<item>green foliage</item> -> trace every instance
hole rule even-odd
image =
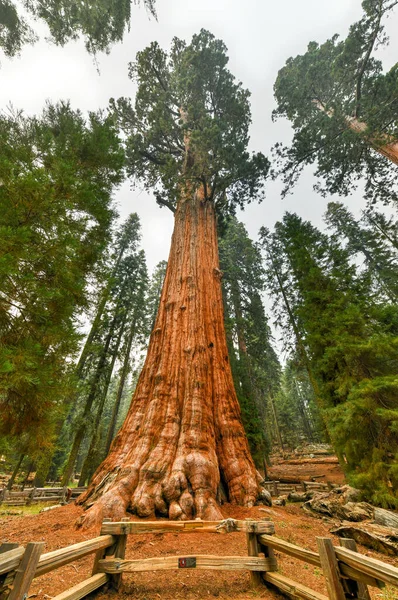
[[[0,45],[6,57],[11,57],[19,54],[23,45],[34,43],[37,39],[32,30],[24,18],[19,14],[15,5],[9,0],[1,0],[0,5]]]
[[[326,221],[339,237],[346,239],[346,249],[352,256],[357,255],[359,261],[365,259],[365,273],[373,284],[375,291],[380,292],[390,301],[396,302],[398,298],[397,249],[393,240],[387,231],[392,225],[392,217],[389,221],[389,226],[383,215],[374,211],[364,213],[360,222],[356,221],[351,213],[340,203],[329,203],[326,215]]]
[[[397,507],[398,480],[395,465],[398,457],[397,432],[398,340],[396,332],[396,309],[374,295],[367,278],[358,273],[358,267],[350,262],[350,252],[343,248],[335,236],[329,237],[294,214],[286,214],[282,222],[276,224],[274,236],[278,241],[278,247],[289,270],[289,284],[293,290],[295,301],[291,309],[320,391],[320,409],[331,440],[352,483],[361,487],[368,499],[387,507]]]
[[[275,148],[280,170],[285,183],[285,194],[292,188],[306,165],[316,164],[316,176],[320,178],[315,187],[324,195],[331,193],[347,196],[355,189],[361,180],[365,179],[365,196],[372,202],[379,200],[384,202],[397,201],[396,166],[372,149],[398,139],[398,69],[396,65],[385,74],[381,62],[373,57],[374,48],[388,42],[384,32],[383,21],[398,2],[389,0],[371,0],[363,2],[364,14],[361,20],[353,24],[346,39],[340,41],[337,34],[322,44],[311,42],[305,54],[287,60],[286,64],[279,72],[275,85],[275,95],[278,105],[273,117],[285,117],[290,120],[294,131],[291,147],[284,147],[279,144]],[[352,117],[364,124],[364,130],[358,133],[349,128],[349,121]]]
[[[89,0],[82,2],[75,0],[28,0],[11,2],[11,0],[0,0],[0,45],[6,56],[12,57],[20,53],[23,46],[28,43],[34,43],[38,38],[25,20],[20,14],[19,9],[21,4],[35,20],[40,20],[46,23],[50,32],[50,40],[54,43],[62,46],[71,40],[83,38],[88,52],[93,53],[101,51],[109,52],[110,47],[115,43],[122,41],[125,31],[130,29],[131,15],[131,3],[139,4],[142,0]],[[143,0],[143,4],[151,14],[155,17],[155,0]]]
[[[323,428],[313,389],[309,380],[308,375],[297,360],[289,360],[284,369],[282,374],[280,387],[275,397],[275,407],[281,436],[284,446],[294,449],[303,442],[324,442]]]
[[[221,212],[231,210],[237,205],[242,206],[244,202],[262,198],[264,179],[268,171],[269,161],[260,153],[250,156],[246,149],[249,141],[248,131],[250,123],[249,93],[234,78],[227,68],[226,46],[207,31],[202,30],[198,35],[194,35],[189,45],[175,37],[170,52],[166,54],[155,41],[144,50],[138,53],[136,61],[130,64],[129,76],[138,86],[134,108],[129,99],[112,100],[111,104],[127,137],[126,150],[131,176],[145,183],[147,189],[154,190],[159,204],[174,209],[181,194],[203,186],[205,201],[213,201]]]
[[[87,349],[87,341],[84,347],[86,358],[80,374],[81,379],[74,402],[71,406],[68,417],[60,434],[58,445],[62,447],[63,457],[70,450],[64,473],[65,485],[70,478],[81,446],[85,438],[89,440],[87,451],[79,454],[85,455],[83,478],[86,478],[99,463],[102,456],[100,452],[106,441],[106,429],[101,436],[101,428],[105,427],[103,416],[109,387],[115,367],[119,361],[126,359],[128,365],[132,349],[137,350],[143,342],[147,328],[146,306],[144,300],[148,279],[144,252],[139,247],[141,236],[138,214],[132,214],[116,233],[113,247],[109,253],[109,258],[117,256],[115,267],[108,272],[108,280],[103,288],[108,291],[105,302],[102,293],[94,320],[95,328],[90,331],[90,342]],[[60,456],[56,456],[55,461],[60,464]],[[128,375],[127,369],[124,378]]]
[[[262,261],[259,250],[249,237],[243,224],[234,217],[230,217],[219,241],[220,255],[220,264],[223,274],[223,291],[227,336],[231,365],[236,389],[241,408],[243,421],[253,458],[258,465],[262,468],[264,456],[270,447],[266,432],[269,417],[269,394],[274,393],[279,384],[280,367],[260,295],[264,287]]]
[[[0,141],[2,149],[0,164],[0,428],[5,435],[18,435],[29,430],[33,447],[42,447],[52,443],[52,432],[63,411],[63,400],[69,389],[70,358],[76,351],[79,338],[77,334],[78,317],[89,302],[89,287],[94,281],[94,273],[108,242],[114,213],[111,203],[111,193],[122,177],[123,153],[111,119],[98,114],[90,114],[87,123],[79,111],[73,111],[68,104],[47,105],[41,117],[28,119],[21,114],[0,117]]]

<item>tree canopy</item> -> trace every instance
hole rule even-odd
[[[363,178],[365,182],[365,196],[370,201],[397,202],[398,126],[398,65],[394,65],[387,73],[383,69],[383,64],[373,55],[376,48],[389,42],[385,32],[385,20],[398,2],[394,0],[365,0],[362,4],[364,12],[362,19],[351,26],[347,38],[342,41],[337,34],[322,44],[311,42],[305,54],[288,59],[285,66],[280,70],[274,88],[278,107],[273,112],[274,118],[285,117],[291,121],[294,133],[290,148],[277,143],[276,154],[285,185],[284,194],[290,190],[306,165],[316,164],[315,175],[319,178],[315,188],[323,194],[336,193],[345,196],[351,193]],[[386,159],[389,151],[395,155],[395,165],[391,160],[391,155]]]
[[[90,289],[95,280],[103,253],[110,239],[110,230],[115,213],[112,204],[112,193],[123,177],[124,155],[111,118],[92,113],[86,121],[79,111],[73,111],[68,104],[48,105],[40,117],[28,118],[19,113],[0,117],[0,137],[2,150],[0,160],[0,383],[1,431],[16,436],[29,429],[32,439],[42,431],[43,439],[50,439],[49,423],[55,421],[57,411],[61,406],[71,358],[76,351],[79,338],[77,331],[79,316],[89,303]]]
[[[155,0],[90,0],[83,2],[72,0],[28,0],[22,1],[0,0],[0,46],[6,56],[11,57],[19,54],[25,44],[31,44],[39,39],[31,25],[32,19],[45,22],[49,28],[51,41],[58,45],[64,46],[68,41],[84,38],[86,49],[91,53],[102,51],[109,51],[111,45],[122,40],[125,33],[130,27],[131,17],[131,5],[143,3],[149,12],[155,16]]]
[[[131,176],[144,182],[148,190],[154,190],[158,203],[174,210],[178,200],[186,187],[203,187],[205,200],[213,201],[221,212],[263,197],[263,181],[268,171],[269,163],[262,153],[249,154],[247,147],[249,140],[250,111],[249,94],[227,69],[228,59],[224,43],[205,30],[201,30],[189,44],[178,38],[174,38],[170,52],[164,52],[156,42],[137,54],[137,60],[129,65],[129,77],[138,84],[134,107],[129,99],[112,100],[111,105],[118,116],[121,126],[127,135],[126,153]]]

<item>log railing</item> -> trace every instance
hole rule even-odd
[[[300,493],[317,492],[329,491],[338,485],[328,482],[327,483],[312,481],[288,482],[284,482],[273,480],[263,481],[262,484],[273,497],[288,494],[294,492]]]
[[[177,569],[246,570],[250,572],[253,586],[267,585],[276,588],[283,594],[291,598],[309,600],[341,600],[352,599],[371,600],[366,586],[383,587],[386,583],[398,587],[398,569],[391,565],[358,553],[354,540],[340,540],[341,547],[334,547],[330,538],[317,538],[318,552],[311,551],[278,538],[274,536],[274,524],[269,521],[240,520],[228,519],[221,521],[130,521],[126,519],[119,522],[104,521],[99,537],[43,554],[43,543],[29,543],[25,549],[14,544],[3,544],[0,548],[0,600],[20,600],[26,596],[33,579],[61,567],[90,554],[95,553],[94,563],[91,576],[87,579],[53,598],[53,600],[78,600],[107,584],[118,590],[123,573]],[[244,556],[189,555],[167,556],[129,560],[125,558],[127,537],[131,534],[160,533],[221,533],[246,532],[248,553]],[[313,590],[279,573],[274,551],[291,556],[306,563],[321,567],[326,581],[328,596]]]
[[[47,487],[43,488],[38,488],[35,487],[23,490],[14,490],[10,491],[6,489],[0,490],[0,504],[12,506],[23,506],[38,503],[45,503],[49,502],[66,504],[65,503],[74,501],[81,493],[87,489],[86,487],[75,488],[61,487],[57,487],[51,488]]]

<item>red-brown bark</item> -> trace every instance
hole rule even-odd
[[[217,519],[222,516],[217,501],[221,483],[226,490],[230,502],[246,506],[254,505],[260,491],[257,474],[250,454],[232,378],[225,335],[215,213],[213,203],[205,200],[199,191],[180,200],[175,216],[175,224],[167,270],[158,313],[151,337],[146,360],[124,424],[114,441],[108,456],[99,468],[81,502],[89,508],[84,523],[89,525],[106,517],[121,519],[128,509],[143,517],[158,514],[174,519],[188,519],[192,518]]]

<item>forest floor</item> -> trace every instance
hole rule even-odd
[[[328,482],[341,485],[345,482],[344,474],[339,464],[317,463],[309,463],[303,458],[301,464],[288,464],[288,461],[281,460],[277,457],[274,457],[273,466],[268,468],[268,477],[277,480],[282,477],[289,478],[293,481],[309,481],[314,480],[320,483],[324,483]]]
[[[133,598],[137,600],[179,599],[198,600],[217,598],[221,600],[232,599],[239,600],[269,598],[279,598],[278,594],[266,589],[251,589],[249,573],[241,571],[202,571],[189,570],[185,571],[150,572],[124,575],[123,589],[116,595],[110,592],[100,592],[95,595],[96,600],[121,599]],[[84,530],[74,528],[75,521],[82,513],[82,508],[74,505],[69,505],[34,515],[12,515],[0,516],[0,541],[17,542],[24,545],[30,541],[44,541],[46,552],[98,536],[98,529]],[[247,555],[245,533],[219,534],[159,534],[129,535],[126,558],[145,558],[155,556],[201,554],[228,555]],[[258,507],[244,508],[228,505],[223,506],[223,516],[239,519],[268,519],[274,521],[277,537],[316,551],[316,536],[334,537],[328,532],[333,523],[307,515],[298,505],[291,504],[284,507],[262,508]],[[90,576],[93,562],[93,554],[74,563],[37,578],[31,586],[29,597],[38,600],[48,600]],[[318,568],[298,561],[288,556],[277,553],[280,572],[319,592],[326,593],[322,571]],[[397,598],[391,589],[372,591],[372,600],[393,600]],[[393,563],[394,559],[360,547],[360,552]],[[336,537],[334,543],[338,545]]]

